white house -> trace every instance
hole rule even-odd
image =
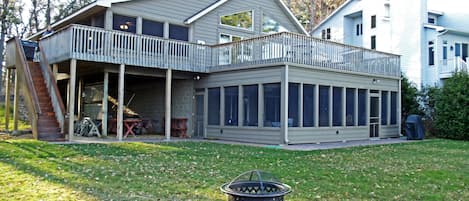
[[[469,1],[451,0],[414,0],[410,1],[404,0],[348,0],[314,29],[312,33],[313,36],[342,43],[369,48],[401,55],[401,68],[403,73],[412,81],[416,83],[418,87],[440,85],[444,82],[444,79],[449,78],[456,69],[467,68],[468,47],[469,41],[469,25],[467,8],[469,7]]]

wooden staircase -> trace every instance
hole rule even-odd
[[[38,97],[39,105],[41,112],[38,116],[38,126],[37,130],[38,134],[37,136],[39,140],[52,141],[64,141],[65,137],[61,130],[60,126],[56,118],[56,116],[52,106],[52,102],[41,70],[40,64],[32,61],[28,61],[28,65],[36,92]]]

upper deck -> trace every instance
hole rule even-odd
[[[399,78],[400,74],[400,56],[318,39],[299,34],[285,32],[248,39],[230,43],[215,45],[203,45],[155,37],[80,25],[71,25],[41,40],[43,49],[50,63],[56,63],[72,59],[87,61],[166,69],[170,69],[183,71],[205,73],[243,68],[254,66],[281,64],[299,65],[304,67],[345,72]],[[7,66],[14,65],[14,55],[8,55],[7,60]]]

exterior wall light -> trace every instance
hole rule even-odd
[[[372,81],[373,84],[377,84],[381,81],[379,79],[373,78]]]
[[[122,30],[128,30],[129,26],[126,24],[122,24],[118,27]]]

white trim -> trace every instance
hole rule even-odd
[[[308,36],[310,36],[310,34],[298,20],[296,17],[291,11],[285,4],[282,0],[278,0],[278,1],[281,5],[281,6],[284,10],[285,11],[287,12],[291,19],[293,19],[294,22],[297,26],[303,33],[304,34]]]
[[[192,24],[194,22],[207,14],[220,6],[228,1],[229,0],[221,0],[217,2],[206,8],[195,15],[184,21],[185,24]]]
[[[339,7],[328,16],[322,21],[318,24],[312,29],[312,32],[316,31],[317,29],[330,19],[340,11],[346,6],[354,0],[348,0],[345,2]]]

